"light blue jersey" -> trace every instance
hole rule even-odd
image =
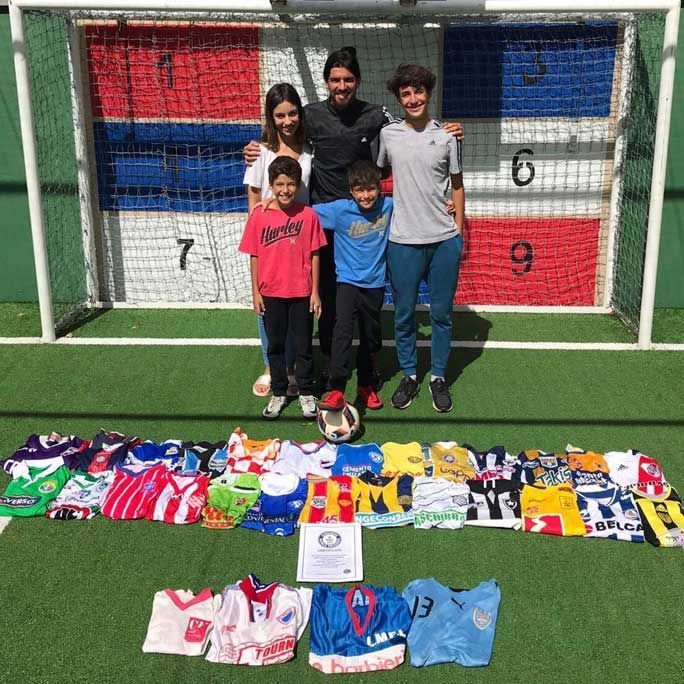
[[[350,284],[365,288],[377,288],[386,286],[386,250],[389,237],[389,229],[393,206],[392,199],[380,196],[370,211],[362,211],[353,199],[341,199],[326,203],[313,205],[323,228],[334,231],[334,255],[338,282]]]
[[[408,637],[411,664],[416,667],[444,663],[455,662],[467,667],[487,666],[491,657],[500,597],[500,590],[495,580],[487,580],[471,590],[457,591],[443,586],[433,578],[412,581],[404,590],[402,596],[407,601],[413,619]]]

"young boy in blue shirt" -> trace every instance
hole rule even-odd
[[[356,161],[349,169],[348,178],[352,199],[341,199],[313,206],[324,229],[334,230],[334,249],[337,278],[336,314],[331,353],[330,378],[330,390],[319,403],[319,408],[326,410],[341,410],[345,404],[344,392],[350,372],[354,323],[358,321],[360,342],[356,360],[359,397],[368,409],[380,409],[384,405],[373,386],[373,357],[381,348],[382,342],[380,314],[384,298],[386,275],[386,254],[393,201],[380,195],[381,170],[370,161]]]

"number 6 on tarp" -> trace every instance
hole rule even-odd
[[[190,249],[194,244],[194,239],[177,239],[177,244],[183,245],[180,256],[180,270],[186,270],[187,255]]]

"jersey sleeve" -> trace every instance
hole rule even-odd
[[[257,256],[258,252],[258,233],[257,226],[260,209],[255,209],[255,211],[251,214],[246,223],[242,238],[237,251],[253,256]]]
[[[317,214],[312,209],[311,214],[311,246],[310,248],[312,252],[317,250],[327,245],[327,240]]]
[[[449,140],[447,141],[447,145],[449,156],[449,174],[454,175],[462,173],[462,142],[453,136],[449,136]]]
[[[332,230],[336,230],[336,218],[340,209],[338,201],[331,201],[333,202],[319,203],[312,206],[312,207],[316,213],[321,224],[324,229]]]
[[[247,166],[245,172],[243,179],[243,184],[252,187],[262,189],[262,182],[264,169],[265,151],[262,145],[260,148],[260,154],[251,166]]]
[[[313,593],[313,589],[301,587],[296,590],[300,599],[302,614],[302,620],[297,631],[297,639],[299,640],[302,636],[306,628],[310,615]]]
[[[381,130],[379,138],[379,148],[376,162],[377,166],[383,169],[391,166],[391,160],[389,152],[386,143],[384,134]]]

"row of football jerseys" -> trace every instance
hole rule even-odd
[[[0,515],[44,515],[61,520],[90,518],[100,512],[113,519],[144,518],[178,524],[199,522],[211,528],[231,528],[240,524],[272,534],[291,535],[298,522],[359,522],[368,528],[413,524],[419,528],[436,527],[458,529],[466,525],[492,526],[567,536],[594,536],[633,541],[648,541],[659,546],[684,546],[684,512],[678,493],[666,480],[658,461],[637,451],[597,453],[567,447],[564,455],[527,450],[514,457],[501,446],[483,452],[454,442],[333,445],[323,442],[304,444],[276,439],[251,441],[238,427],[226,442],[193,444],[171,441],[159,444],[102,431],[89,441],[68,435],[32,436],[2,466],[13,477],[0,501]]]
[[[319,585],[312,588],[295,588],[279,583],[263,584],[252,574],[214,595],[208,587],[195,596],[191,591],[166,589],[155,594],[146,637],[142,648],[144,652],[206,657],[212,663],[259,666],[283,663],[295,658],[297,643],[310,622],[309,665],[326,674],[369,672],[394,669],[403,663],[407,644],[412,666],[419,667],[443,663],[456,663],[468,667],[486,666],[490,663],[500,600],[500,590],[495,580],[489,580],[468,591],[442,586],[435,578],[414,580],[399,594],[393,587],[356,584],[348,589]]]

